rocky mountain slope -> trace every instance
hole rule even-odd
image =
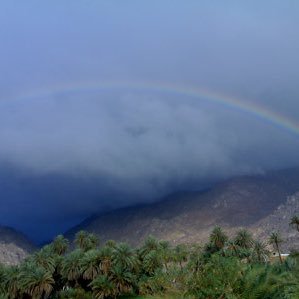
[[[281,208],[277,208],[284,204],[287,198],[299,190],[299,169],[287,169],[287,170],[271,172],[262,175],[238,177],[219,184],[213,188],[204,192],[183,192],[172,195],[156,203],[120,209],[92,216],[68,232],[67,236],[72,238],[77,231],[83,229],[98,234],[102,241],[113,239],[120,241],[126,241],[134,245],[139,243],[147,236],[151,234],[159,238],[168,240],[174,243],[206,241],[211,230],[216,225],[221,225],[230,234],[241,227],[248,227],[261,237],[263,232],[269,233],[273,226],[264,223],[273,223],[269,219],[282,216],[275,216]],[[286,219],[292,216],[291,207]]]
[[[267,239],[271,232],[275,231],[279,232],[283,240],[282,247],[285,252],[289,252],[294,249],[299,250],[299,232],[293,227],[289,225],[291,217],[295,215],[299,215],[299,191],[291,196],[289,196],[285,202],[277,207],[272,213],[259,221],[252,226],[251,229],[254,233],[255,236],[261,239]]]
[[[0,226],[0,263],[9,265],[13,265],[17,264],[26,257],[29,253],[33,252],[35,248],[33,244],[21,233],[13,229],[8,227]]]

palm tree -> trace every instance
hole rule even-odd
[[[64,255],[68,249],[69,245],[69,241],[62,235],[58,235],[54,240],[52,243],[52,247],[54,252],[55,253],[59,255]]]
[[[187,261],[188,255],[188,251],[186,245],[182,244],[180,244],[176,246],[174,252],[174,258],[177,263],[179,263],[181,270],[183,269],[183,265],[182,263]]]
[[[227,235],[223,232],[222,228],[218,226],[216,226],[212,231],[211,235],[210,236],[210,242],[217,250],[221,250],[224,247],[225,243],[228,239]]]
[[[96,249],[99,245],[100,241],[98,236],[97,235],[93,233],[89,233],[88,236],[88,246],[89,244],[88,250],[92,249]]]
[[[56,266],[55,260],[54,258],[48,250],[43,250],[43,249],[33,255],[31,259],[35,264],[45,269],[51,273],[52,274],[54,273]]]
[[[266,244],[260,241],[256,240],[253,245],[252,255],[253,259],[258,261],[259,263],[263,263],[267,261],[269,256],[269,251]]]
[[[9,269],[11,268],[7,267],[3,266],[5,265],[0,264],[0,299],[9,299],[9,297],[7,296],[12,295],[8,293],[8,287],[7,280],[9,277],[10,272]],[[11,296],[11,298],[16,298],[16,296]]]
[[[80,262],[80,266],[83,279],[88,280],[92,280],[97,277],[101,270],[100,268],[101,260],[101,255],[99,251],[94,249],[86,252],[82,258]]]
[[[282,238],[280,236],[277,232],[274,232],[270,235],[269,240],[269,244],[271,244],[274,248],[275,249],[276,249],[279,255],[279,258],[281,263],[283,262],[282,259],[279,245],[283,242]]]
[[[9,294],[10,298],[12,299],[16,298],[17,299],[21,297],[20,292],[21,294],[20,286],[20,282],[19,278],[20,270],[17,266],[12,266],[14,267],[9,267],[4,275],[4,280],[5,288]]]
[[[78,285],[78,280],[80,279],[81,275],[81,260],[83,256],[84,252],[82,250],[78,249],[66,256],[62,263],[61,269],[61,273],[63,277],[73,284]]]
[[[244,249],[250,249],[253,245],[253,239],[252,235],[249,231],[245,229],[242,229],[238,231],[235,237],[234,242],[236,245]]]
[[[226,256],[233,256],[240,257],[241,253],[241,249],[236,243],[234,239],[230,239],[225,243],[225,247],[223,248],[223,252],[225,255]]]
[[[62,289],[64,285],[65,282],[62,276],[61,272],[61,268],[62,262],[65,258],[63,256],[58,254],[58,253],[62,254],[62,251],[58,251],[53,247],[53,243],[49,245],[44,246],[41,250],[37,252],[28,258],[27,257],[27,261],[36,264],[36,265],[45,269],[52,274],[53,277],[55,281],[54,291],[58,291]]]
[[[119,266],[123,269],[128,269],[126,270],[132,271],[133,269],[137,269],[138,263],[137,257],[134,251],[128,244],[124,243],[119,243],[114,250],[112,255],[113,261],[114,264]]]
[[[99,240],[97,236],[95,234],[91,233],[90,234],[85,231],[82,230],[78,232],[75,237],[75,243],[79,249],[84,250],[82,251],[87,251],[91,249],[95,249],[98,246]]]
[[[196,273],[202,268],[203,264],[203,256],[201,248],[199,245],[196,244],[191,248],[190,253],[190,257],[188,263],[188,268],[192,270],[192,271]]]
[[[75,243],[77,247],[78,248],[84,250],[86,243],[87,236],[87,232],[82,230],[80,230],[80,231],[76,233],[74,243],[75,241]]]
[[[161,241],[159,242],[160,252],[164,266],[167,272],[168,270],[168,265],[172,260],[173,262],[174,256],[173,251],[171,247],[169,242],[167,241]]]
[[[299,232],[299,216],[295,215],[291,218],[289,225],[290,223],[290,227],[291,226],[295,227],[298,232]]]
[[[135,277],[134,276],[131,272],[124,269],[118,265],[116,265],[111,268],[111,273],[109,277],[109,280],[116,286],[117,294],[120,295],[127,294],[132,291],[132,288],[135,281]]]
[[[159,251],[155,250],[152,250],[143,257],[142,264],[143,270],[144,270],[146,274],[152,275],[154,274],[156,270],[161,269],[163,265],[161,256]]]
[[[154,250],[156,250],[155,251],[159,249],[159,241],[158,243],[157,239],[150,235],[144,242],[143,246],[140,249],[140,253],[142,257],[149,253],[150,252]]]
[[[97,299],[103,299],[108,298],[115,297],[116,293],[116,287],[113,282],[112,283],[106,275],[102,275],[100,276],[99,276],[90,283],[89,285],[92,289],[94,297]]]
[[[99,254],[101,258],[100,269],[103,274],[107,275],[111,272],[110,271],[112,265],[112,261],[113,249],[110,247],[104,246],[99,250]]]
[[[29,295],[34,299],[47,298],[51,293],[53,289],[55,282],[50,272],[43,268],[37,266],[33,264],[29,264],[21,270],[20,277],[20,282],[21,288],[23,292]]]
[[[6,288],[5,289],[6,276],[7,272],[6,274],[6,269],[1,263],[0,265],[0,294],[5,292]]]
[[[175,281],[174,279],[170,280],[169,279],[161,269],[159,269],[151,276],[150,277],[146,276],[142,276],[140,280],[138,282],[138,292],[140,295],[153,295],[149,297],[152,298],[157,298],[153,296],[155,295],[165,293],[166,289],[171,290],[173,293],[173,288]],[[184,296],[179,296],[181,297],[174,297],[177,298],[181,298]],[[159,296],[158,298],[163,298]],[[169,297],[164,297],[167,298]]]
[[[105,246],[109,247],[114,249],[116,246],[116,242],[113,240],[108,240],[105,244]]]

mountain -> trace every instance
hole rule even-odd
[[[280,205],[269,215],[259,221],[252,226],[252,230],[255,236],[261,239],[265,239],[274,231],[278,231],[283,239],[281,246],[283,250],[288,252],[294,249],[299,249],[299,232],[293,227],[289,225],[290,219],[295,215],[299,215],[299,191],[291,196],[289,196],[285,202]]]
[[[3,226],[0,226],[0,263],[8,265],[15,265],[19,263],[29,254],[33,252],[35,249],[34,245],[21,233],[11,228]]]
[[[206,241],[210,232],[215,225],[220,225],[230,234],[242,227],[246,227],[261,236],[264,229],[263,223],[269,221],[269,217],[277,212],[278,207],[284,204],[289,196],[299,191],[299,168],[268,172],[262,175],[236,177],[221,183],[206,191],[194,192],[182,192],[170,195],[158,202],[137,206],[124,208],[94,215],[66,233],[69,238],[73,238],[75,233],[81,229],[96,233],[104,241],[111,239],[128,242],[134,245],[139,244],[144,238],[150,234],[162,239],[168,240],[173,243]],[[269,233],[272,228],[267,231],[265,226],[265,232]],[[279,222],[275,228],[280,228]],[[291,211],[287,217],[291,217]]]

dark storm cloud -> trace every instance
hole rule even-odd
[[[180,95],[130,89],[109,90],[98,92],[51,94],[51,86],[81,85],[91,81],[143,81],[170,82],[183,86],[202,86],[222,94],[229,94],[266,107],[298,121],[298,77],[299,23],[298,18],[299,6],[296,1],[252,1],[246,4],[235,1],[147,1],[108,1],[53,1],[47,3],[38,1],[2,1],[0,13],[0,62],[2,75],[0,82],[0,136],[1,190],[2,221],[30,232],[38,239],[45,236],[42,230],[47,229],[47,237],[97,210],[152,200],[174,190],[193,188],[200,188],[210,182],[237,174],[255,173],[274,168],[297,165],[299,138],[252,115],[211,103]],[[21,99],[23,95],[37,90],[48,90],[48,96]]]

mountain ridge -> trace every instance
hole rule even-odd
[[[231,234],[241,227],[254,229],[254,224],[273,213],[277,207],[285,202],[287,198],[299,190],[299,168],[277,170],[258,175],[236,177],[217,184],[212,188],[204,191],[180,192],[165,197],[162,201],[114,210],[93,215],[82,222],[67,232],[66,236],[72,239],[77,231],[82,229],[98,234],[103,241],[110,239],[121,240],[137,246],[149,233],[159,238],[168,240],[173,243],[188,242],[202,242],[206,241],[211,230],[216,225],[221,225]]]
[[[6,226],[0,226],[0,263],[7,265],[17,265],[36,249],[36,248],[33,244],[23,233],[16,230],[10,227]]]

